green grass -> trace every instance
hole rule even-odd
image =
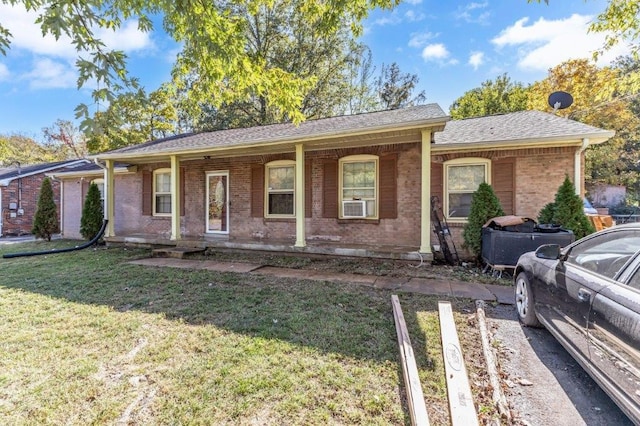
[[[389,292],[346,284],[292,280],[255,275],[137,266],[126,261],[150,255],[147,249],[100,248],[68,253],[0,260],[0,416],[5,424],[113,424],[118,422],[137,424],[409,424]],[[400,294],[433,424],[447,424],[446,394],[438,328],[436,299],[427,296]],[[64,241],[0,246],[0,253],[40,250],[77,244]],[[454,306],[470,306],[464,301],[455,301]],[[459,328],[467,323],[459,316]]]

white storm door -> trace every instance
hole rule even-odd
[[[228,181],[229,174],[228,171],[223,171],[219,172],[209,172],[206,174],[207,202],[206,227],[206,233],[229,234],[229,201],[228,192],[229,188]]]

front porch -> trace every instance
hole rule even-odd
[[[280,254],[322,256],[334,256],[426,262],[431,262],[433,258],[433,253],[419,253],[419,246],[346,244],[334,241],[307,239],[304,247],[295,247],[295,239],[286,240],[264,239],[231,239],[226,236],[183,237],[178,240],[172,240],[169,235],[161,236],[154,234],[135,233],[133,234],[113,236],[103,238],[108,245],[123,245],[156,248],[206,248],[234,251],[244,251],[271,252]]]

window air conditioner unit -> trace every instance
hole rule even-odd
[[[358,200],[351,200],[349,201],[342,201],[342,218],[366,218],[366,201]]]

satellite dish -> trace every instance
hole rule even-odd
[[[569,93],[562,91],[556,91],[549,95],[548,102],[549,106],[553,108],[554,112],[559,109],[563,109],[569,107],[573,102],[573,97]]]

